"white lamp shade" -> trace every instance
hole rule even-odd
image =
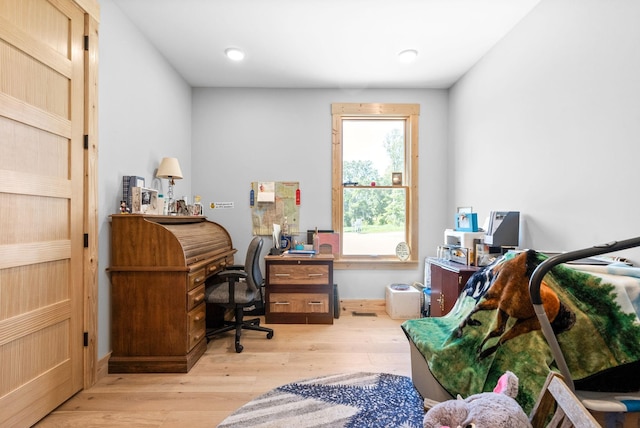
[[[183,177],[181,169],[178,161],[176,158],[164,157],[157,171],[157,177],[161,178],[170,179],[182,179]]]

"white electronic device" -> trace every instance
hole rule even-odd
[[[457,246],[467,248],[471,251],[475,249],[475,240],[480,240],[481,243],[485,235],[485,232],[472,232],[458,231],[451,229],[446,229],[444,233],[444,244],[451,246]]]

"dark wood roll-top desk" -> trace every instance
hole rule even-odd
[[[229,233],[219,224],[209,221],[203,216],[169,216],[126,214],[111,215],[111,265],[108,270],[111,280],[111,338],[112,352],[109,362],[109,373],[174,372],[187,373],[206,350],[206,307],[204,299],[205,280],[234,262],[235,253]]]

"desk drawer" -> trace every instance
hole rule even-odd
[[[216,273],[225,269],[229,265],[233,265],[233,257],[227,258],[218,259],[207,264],[205,268],[207,277],[208,277]]]
[[[205,296],[205,285],[203,284],[193,289],[187,293],[187,312],[194,308],[200,303],[204,302]]]
[[[200,285],[205,283],[206,277],[206,272],[205,268],[202,268],[189,274],[188,277],[189,281],[188,282],[188,290],[191,290]]]
[[[190,350],[203,339],[206,333],[206,305],[202,303],[188,313],[188,350]]]
[[[270,312],[275,313],[328,313],[329,309],[329,299],[327,294],[323,293],[271,293],[269,306]]]
[[[271,264],[269,274],[269,284],[303,284],[321,285],[328,284],[329,280],[329,269],[328,265],[310,264],[291,265],[281,264]]]

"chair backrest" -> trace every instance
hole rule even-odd
[[[548,376],[541,392],[531,414],[530,420],[533,428],[560,428],[572,427],[583,428],[599,428],[600,426],[597,421],[582,404],[578,398],[564,382],[561,375],[557,373],[551,372]],[[547,424],[550,414],[552,414],[551,420]]]
[[[262,238],[256,236],[251,241],[248,247],[245,262],[245,270],[248,274],[247,278],[247,282],[251,288],[258,292],[263,282],[263,279],[259,264],[260,260],[261,251],[263,244]]]

